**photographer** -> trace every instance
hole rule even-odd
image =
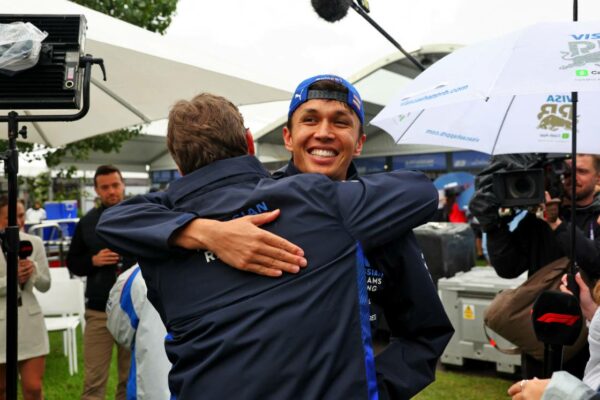
[[[476,185],[477,190],[470,204],[470,210],[480,222],[482,228],[487,235],[487,243],[490,262],[500,277],[512,279],[527,270],[530,276],[546,265],[560,258],[570,254],[571,186],[571,172],[565,173],[563,183],[564,195],[560,198],[552,198],[546,192],[546,204],[542,206],[542,212],[529,211],[512,232],[508,226],[511,218],[499,217],[499,200],[494,194],[492,180],[493,173],[502,169],[511,170],[521,161],[527,161],[527,155],[497,156],[490,166],[479,175]],[[600,227],[597,222],[600,215],[600,198],[595,195],[595,187],[600,181],[600,158],[594,155],[578,154],[577,159],[576,184],[576,260],[579,266],[590,279],[597,279],[600,275]],[[585,348],[565,364],[565,369],[581,379],[589,353]],[[522,365],[525,377],[541,376],[543,364],[526,355]],[[567,167],[572,163],[568,160]]]

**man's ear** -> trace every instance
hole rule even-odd
[[[293,143],[291,131],[289,130],[287,126],[283,126],[283,133],[284,145],[287,150],[291,152],[293,151]]]
[[[251,155],[255,155],[255,147],[252,134],[251,135],[250,129],[246,129],[246,130],[245,134],[248,148],[248,154]]]
[[[358,156],[361,154],[365,140],[366,140],[366,136],[367,135],[363,134],[358,138],[357,143],[354,152],[353,156]]]

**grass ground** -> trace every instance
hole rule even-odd
[[[490,400],[508,400],[507,390],[510,385],[518,379],[509,377],[497,377],[494,371],[494,366],[490,363],[478,363],[462,370],[457,369],[449,371],[438,368],[436,375],[436,381],[414,398],[418,400],[479,400],[483,399]]]
[[[72,376],[69,375],[68,368],[68,358],[63,355],[62,338],[62,333],[58,332],[52,332],[49,334],[50,342],[50,353],[46,360],[46,370],[44,378],[44,394],[46,400],[62,400],[79,399],[81,395],[83,386],[83,369],[82,338],[81,331],[79,328],[77,341],[78,349],[78,366],[79,372]],[[116,349],[113,356],[107,389],[107,399],[113,399],[114,397],[117,380],[116,361]]]
[[[492,364],[477,363],[471,365],[467,364],[463,370],[459,369],[447,370],[443,368],[438,369],[436,382],[432,384],[416,397],[417,400],[483,400],[508,399],[506,391],[511,383],[517,379],[495,376]],[[46,400],[62,400],[79,399],[83,385],[82,338],[79,330],[78,339],[78,347],[79,373],[69,377],[68,368],[68,360],[62,353],[62,334],[57,332],[50,333],[50,342],[51,352],[47,358],[44,382],[44,392]],[[107,391],[106,399],[113,399],[117,380],[116,361],[116,355],[114,351]]]

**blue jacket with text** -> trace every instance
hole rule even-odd
[[[363,251],[375,248],[427,221],[437,209],[437,191],[425,175],[413,172],[395,172],[368,176],[355,181],[335,182],[322,175],[306,174],[274,180],[253,156],[243,156],[213,163],[172,183],[167,193],[146,197],[143,201],[159,201],[169,209],[181,212],[181,217],[165,222],[160,217],[162,233],[147,228],[145,234],[133,228],[138,224],[156,227],[152,211],[143,216],[126,213],[128,202],[110,208],[102,215],[97,232],[113,249],[135,255],[136,243],[146,243],[176,229],[197,217],[224,220],[281,208],[281,216],[265,228],[304,248],[308,266],[297,275],[285,275],[275,280],[226,267],[213,253],[201,251],[171,252],[168,258],[161,246],[137,255],[148,290],[148,296],[167,326],[166,352],[173,366],[169,376],[170,391],[176,399],[378,399],[378,393],[369,323],[369,310]],[[137,233],[126,239],[134,229]]]

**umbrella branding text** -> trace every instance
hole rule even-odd
[[[600,33],[591,33],[593,34],[587,33],[589,34],[573,34],[571,35],[574,39],[578,41],[583,40],[596,39],[600,39]]]
[[[447,96],[447,95],[467,90],[469,86],[467,84],[462,86],[456,87],[451,89],[447,89],[443,91],[422,96],[416,98],[408,97],[402,100],[401,104],[403,106],[412,104],[428,100],[431,100],[443,96]]]
[[[569,131],[572,129],[572,110],[571,97],[567,95],[549,95],[546,101],[548,101],[540,106],[540,111],[537,115],[539,123],[537,127],[539,129],[553,132],[562,131],[555,134],[545,133],[540,136],[541,139],[550,140],[564,140],[570,137]]]
[[[566,69],[576,67],[581,67],[591,63],[595,64],[600,63],[600,40],[593,41],[588,39],[600,39],[600,33],[595,33],[589,34],[570,35],[576,40],[568,42],[569,52],[561,52],[563,59],[571,62],[569,64],[561,66],[560,69]]]

